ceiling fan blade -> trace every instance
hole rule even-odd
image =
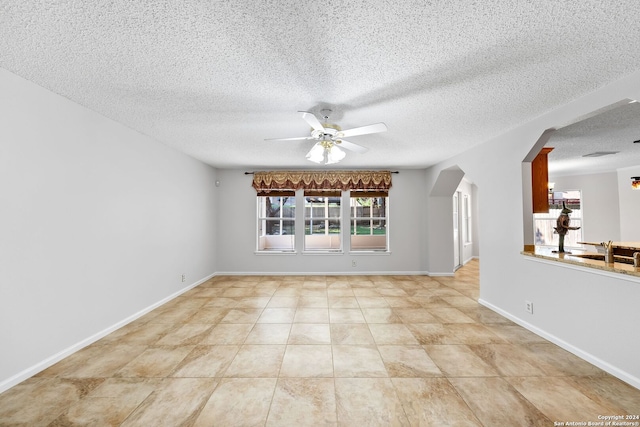
[[[300,111],[297,113],[301,114],[302,118],[315,130],[319,131],[324,132],[324,128],[320,122],[315,116],[315,115],[309,112]]]
[[[334,143],[339,147],[362,154],[368,151],[368,148],[362,146],[345,140],[337,139],[339,140],[334,140]]]
[[[343,130],[337,133],[337,137],[348,137],[361,135],[375,133],[383,132],[387,130],[387,126],[383,123],[378,123],[374,124],[345,130]]]
[[[301,137],[283,138],[277,138],[265,139],[265,141],[286,141],[305,140],[309,140],[314,139],[313,137],[309,136],[305,137]]]

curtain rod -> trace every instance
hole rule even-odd
[[[252,175],[256,172],[254,171],[250,172],[244,172],[245,175]],[[395,174],[399,174],[399,171],[390,171],[390,173]]]

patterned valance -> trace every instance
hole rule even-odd
[[[339,190],[370,190],[387,191],[391,186],[391,171],[261,171],[255,172],[252,186],[258,191],[263,192],[271,190],[291,189],[295,190],[299,189],[312,190],[328,189]]]

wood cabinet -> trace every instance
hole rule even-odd
[[[549,209],[548,169],[548,153],[552,151],[553,147],[543,147],[542,149],[531,163],[532,185],[533,213],[548,213]]]

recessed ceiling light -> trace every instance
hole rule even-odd
[[[599,157],[616,154],[620,152],[616,151],[598,151],[600,152],[595,152],[588,154],[583,155],[582,157]]]

